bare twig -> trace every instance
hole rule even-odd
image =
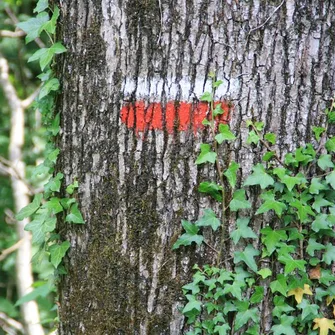
[[[267,23],[272,17],[281,7],[284,4],[285,0],[283,0],[278,7],[276,7],[272,14],[266,19],[263,23],[256,27],[251,29],[250,30],[248,33],[248,38],[252,32],[256,30],[260,29],[266,25]]]
[[[22,37],[26,35],[24,31],[20,30],[14,31],[4,30],[0,30],[0,37],[4,37],[15,38]]]
[[[23,239],[20,240],[10,247],[1,251],[0,256],[0,261],[4,260],[7,256],[18,249],[23,242]]]
[[[21,101],[21,107],[25,109],[29,107],[38,95],[40,90],[40,86],[39,88],[35,90],[32,94],[25,99]]]
[[[0,313],[0,325],[2,329],[7,333],[5,334],[14,335],[18,334],[18,331],[21,335],[22,334],[26,333],[24,331],[23,325],[15,320],[7,316],[5,313],[1,312]]]

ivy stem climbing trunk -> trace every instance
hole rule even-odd
[[[9,79],[9,70],[7,61],[0,55],[0,84],[8,101],[11,112],[11,122],[9,152],[9,158],[12,167],[16,174],[11,174],[11,182],[16,213],[30,203],[29,194],[29,190],[25,181],[25,165],[22,159],[22,147],[24,143],[24,107],[28,107],[26,103],[22,104],[22,101],[18,97],[15,89]],[[16,277],[18,293],[19,298],[32,291],[33,277],[31,263],[32,254],[31,239],[30,233],[24,230],[24,226],[28,223],[28,219],[16,222],[16,227],[18,238],[22,242],[17,250],[16,267]],[[21,310],[25,328],[27,335],[45,335],[41,325],[37,303],[34,300],[21,304]]]

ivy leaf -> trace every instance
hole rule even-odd
[[[321,230],[325,230],[330,229],[330,225],[329,223],[327,214],[326,214],[321,213],[317,215],[315,219],[312,223],[311,227],[313,231],[318,232]]]
[[[274,296],[274,304],[275,306],[272,312],[272,314],[274,317],[281,318],[279,317],[285,313],[290,312],[296,310],[288,304],[286,302],[284,297],[280,296]]]
[[[288,291],[287,296],[294,296],[295,299],[298,304],[299,304],[302,302],[303,294],[312,295],[313,295],[312,290],[311,292],[310,287],[308,284],[304,284],[304,288],[302,288],[298,287]]]
[[[296,269],[298,269],[304,272],[305,271],[305,267],[306,261],[304,260],[297,260],[293,258],[288,254],[286,255],[280,255],[278,258],[279,261],[285,265],[284,273],[287,274],[295,270]]]
[[[254,287],[255,291],[251,297],[250,296],[250,301],[252,304],[261,302],[263,300],[264,296],[264,287],[262,286],[256,286]]]
[[[232,188],[235,188],[237,177],[237,170],[239,169],[240,165],[237,163],[233,161],[230,164],[228,169],[223,173],[226,177],[229,183]]]
[[[333,262],[331,261],[335,261],[335,246],[329,243],[328,242],[327,245],[325,247],[325,252],[323,256],[322,261],[329,265]]]
[[[279,217],[281,217],[283,211],[287,208],[285,204],[281,202],[277,201],[273,199],[274,200],[266,200],[260,207],[255,214],[261,214],[269,211],[270,210],[274,210]]]
[[[314,257],[314,253],[316,249],[317,251],[325,249],[325,247],[324,245],[317,242],[316,242],[315,238],[310,238],[308,242],[308,245],[306,249],[307,253],[311,256]]]
[[[203,226],[210,226],[215,232],[221,224],[220,220],[217,218],[213,210],[209,209],[205,209],[204,211],[204,215],[196,222],[196,225],[200,227]]]
[[[276,140],[276,135],[273,133],[268,133],[266,134],[265,134],[264,138],[270,143],[273,145],[275,144]]]
[[[310,193],[313,194],[319,194],[319,191],[322,190],[326,190],[327,188],[327,186],[326,186],[319,181],[322,179],[318,178],[313,178],[310,185],[309,190]]]
[[[226,294],[230,293],[233,297],[234,297],[239,300],[243,299],[242,298],[242,293],[241,289],[245,284],[236,280],[231,284],[227,283],[225,283],[223,292],[221,293]],[[216,296],[214,296],[214,298],[219,298]]]
[[[319,127],[313,126],[312,129],[314,133],[314,135],[317,141],[319,141],[322,134],[325,130],[325,128],[321,127]]]
[[[16,301],[15,306],[19,306],[27,302],[34,300],[36,300],[36,298],[41,297],[46,298],[46,297],[52,290],[51,291],[50,286],[47,282],[46,284],[40,286],[36,288],[32,291],[22,297],[18,300]]]
[[[317,316],[318,314],[319,306],[315,304],[310,304],[310,302],[308,300],[304,299],[302,301],[297,307],[301,309],[302,310],[301,319],[302,320],[311,315],[313,316]]]
[[[249,268],[255,272],[257,272],[257,265],[254,259],[254,257],[259,255],[260,253],[259,251],[255,249],[252,245],[249,244],[245,249],[243,252],[239,251],[236,251],[234,254],[234,263],[236,264],[240,262],[244,262]]]
[[[250,227],[248,227],[248,226],[250,219],[251,218],[238,218],[236,222],[237,229],[236,229],[230,233],[230,237],[231,237],[235,245],[239,242],[240,238],[254,238],[254,239],[258,238],[258,237]]]
[[[17,212],[16,218],[17,220],[22,221],[23,219],[28,217],[35,213],[40,206],[41,201],[43,197],[43,195],[41,194],[36,194],[32,202],[20,210],[18,214]]]
[[[37,212],[33,220],[25,226],[24,230],[33,232],[32,233],[32,243],[38,245],[43,243],[45,239],[45,232],[43,232],[43,225],[47,217],[47,214],[45,210],[39,210],[41,211]]]
[[[67,186],[66,191],[68,194],[72,195],[75,189],[77,189],[79,186],[79,184],[77,180],[76,179],[73,183]]]
[[[330,330],[335,331],[335,324],[334,326],[335,320],[333,320],[325,318],[316,318],[312,321],[316,324],[313,326],[313,330],[319,329],[319,335],[328,335],[329,331]]]
[[[39,13],[43,11],[47,8],[48,8],[48,0],[39,0],[33,12],[35,13]]]
[[[210,194],[214,199],[220,202],[222,201],[222,192],[221,194],[222,188],[223,187],[213,182],[201,182],[198,189],[199,192],[204,193]]]
[[[270,227],[266,227],[261,230],[262,236],[262,241],[266,248],[270,256],[276,249],[277,244],[278,245],[280,241],[286,241],[288,237],[285,231],[286,230],[274,230]]]
[[[215,152],[211,151],[211,146],[208,144],[201,144],[200,146],[201,152],[198,157],[195,163],[198,165],[201,164],[208,162],[214,164],[216,159],[217,155]]]
[[[333,168],[334,166],[331,155],[327,154],[323,154],[322,156],[321,154],[317,162],[317,163],[320,168],[325,171],[325,170],[329,168]]]
[[[263,165],[261,164],[256,164],[253,169],[253,173],[248,177],[244,183],[244,186],[256,185],[260,185],[262,189],[264,189],[269,186],[274,184],[274,179],[266,173]]]
[[[235,135],[231,132],[228,125],[226,124],[220,124],[219,127],[219,135],[218,133],[215,137],[216,141],[220,144],[222,144],[222,142],[226,140],[229,141],[234,140],[236,139]]]
[[[59,9],[56,5],[54,8],[53,14],[50,20],[44,24],[43,23],[42,29],[46,31],[51,34],[54,34],[56,29],[56,25],[59,15]]]
[[[214,329],[214,332],[220,335],[227,335],[229,334],[229,330],[231,329],[229,325],[228,324],[224,324],[222,325],[216,325]]]
[[[278,292],[282,294],[282,295],[286,297],[287,289],[287,285],[286,278],[283,274],[279,274],[276,280],[271,282],[270,284],[270,288],[272,293]]]
[[[315,216],[315,214],[312,210],[310,206],[302,204],[304,203],[300,201],[296,199],[297,200],[292,201],[290,205],[296,208],[299,220],[303,223],[305,222],[309,222],[309,218],[308,215],[313,216]]]
[[[335,152],[335,136],[333,137],[326,142],[325,145],[326,148],[329,153]]]
[[[335,170],[330,173],[332,174],[329,174],[326,178],[326,182],[331,185],[332,188],[335,189]]]
[[[200,101],[211,102],[213,99],[212,94],[208,92],[206,92],[200,97]]]
[[[25,39],[27,44],[32,41],[36,39],[40,34],[42,30],[43,24],[47,22],[49,19],[49,15],[45,12],[41,12],[36,17],[28,19],[27,21],[18,23],[17,26],[21,29],[27,34],[26,39]]]
[[[280,318],[280,324],[271,326],[271,330],[273,331],[273,335],[282,335],[280,334],[289,335],[294,335],[296,334],[294,330],[291,326],[295,318],[292,316],[288,316],[284,314]]]
[[[272,275],[272,271],[268,268],[264,268],[260,269],[257,273],[263,278],[261,279],[266,279],[268,277]]]
[[[40,101],[42,99],[46,96],[52,91],[56,91],[59,89],[60,85],[59,80],[56,78],[52,78],[44,83],[39,93],[38,99],[39,97]],[[57,128],[57,132],[59,129],[59,125]]]
[[[186,220],[182,220],[182,225],[186,232],[186,233],[182,234],[174,244],[172,248],[173,249],[177,249],[181,246],[187,246],[192,244],[193,242],[199,245],[203,242],[203,238],[204,239],[202,235],[197,235],[198,231],[199,231],[199,227]]]
[[[251,208],[251,204],[250,203],[246,198],[245,194],[245,190],[241,189],[236,191],[235,191],[232,199],[229,205],[231,211],[236,211],[240,209],[247,209]]]
[[[325,199],[324,199],[323,195],[317,195],[315,198],[314,202],[312,206],[312,208],[316,210],[319,214],[320,213],[321,207],[329,206],[333,204],[332,203]]]
[[[59,213],[63,211],[63,208],[60,203],[60,199],[56,197],[53,197],[43,205],[42,208],[45,208],[50,210],[55,214]]]
[[[50,260],[52,264],[56,269],[61,262],[67,251],[70,247],[70,243],[69,241],[65,241],[60,244],[55,244],[49,247],[50,255]]]
[[[76,203],[72,205],[70,209],[70,213],[66,216],[65,221],[68,222],[78,224],[84,224],[85,222],[83,219],[82,215],[79,209],[78,208],[78,204]]]
[[[256,133],[254,130],[251,130],[248,135],[247,142],[246,140],[247,144],[251,144],[253,143],[257,145],[260,139],[260,138]]]
[[[218,103],[215,107],[215,109],[213,111],[213,116],[216,117],[218,115],[222,115],[224,112],[220,103]]]
[[[297,185],[301,184],[302,178],[300,177],[294,177],[286,175],[285,175],[281,178],[281,182],[285,184],[290,192],[291,192],[295,185]]]
[[[31,61],[39,60],[40,66],[42,71],[44,70],[46,66],[50,63],[52,59],[55,54],[60,54],[66,52],[66,48],[59,42],[58,42],[54,44],[49,48],[42,48],[36,51],[28,60],[28,62],[33,62]]]
[[[236,330],[240,329],[243,325],[247,324],[247,323],[250,319],[254,321],[255,323],[259,322],[260,318],[258,309],[256,308],[249,309],[249,308],[243,311],[239,311],[236,315],[235,320],[235,325],[234,329]]]

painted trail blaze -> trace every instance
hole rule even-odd
[[[159,103],[150,103],[149,105],[144,101],[138,101],[133,103],[128,103],[123,106],[121,110],[121,120],[129,128],[135,129],[136,133],[140,132],[144,132],[148,130],[161,130],[166,129],[169,133],[173,133],[174,130],[183,131],[190,129],[192,129],[194,133],[203,128],[202,122],[206,117],[209,109],[207,102],[190,103],[184,102],[177,102],[171,101],[166,104],[165,108]],[[224,113],[216,117],[217,123],[227,123],[229,120],[230,108],[227,102],[215,102],[215,106],[220,103]]]

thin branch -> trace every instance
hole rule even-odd
[[[0,37],[2,37],[17,38],[25,36],[27,34],[23,31],[21,30],[14,31],[4,30],[0,30]]]
[[[251,29],[248,33],[248,38],[252,32],[256,30],[260,29],[266,25],[267,23],[272,17],[281,7],[284,4],[285,0],[283,0],[279,6],[275,8],[275,10],[273,12],[263,23],[256,27]]]
[[[20,240],[10,247],[1,251],[0,256],[0,261],[4,260],[8,255],[17,250],[24,241],[22,238],[21,240]]]
[[[23,325],[15,320],[7,316],[5,313],[1,312],[0,313],[0,324],[3,330],[5,330],[8,334],[13,335],[18,333],[19,332],[23,334],[25,333]]]
[[[21,101],[21,105],[23,109],[25,109],[29,107],[38,95],[40,90],[40,86],[39,88],[35,90],[32,94],[25,99]]]

